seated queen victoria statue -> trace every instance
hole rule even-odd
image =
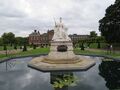
[[[62,18],[60,18],[60,22],[59,23],[55,23],[54,31],[54,35],[52,39],[52,41],[71,41],[71,40],[68,36],[67,32],[67,28],[65,26],[62,22]]]
[[[71,40],[67,33],[67,29],[63,23],[62,20],[62,19],[61,17],[59,23],[57,23],[55,22],[54,30],[54,34],[52,39],[50,49],[50,53],[49,53],[47,58],[45,58],[50,60],[54,61],[52,60],[57,61],[55,60],[62,62],[61,60],[63,60],[63,62],[66,62],[64,60],[69,60],[69,62],[71,58],[71,60],[75,59],[78,59],[76,55],[74,54],[73,49],[73,45]]]

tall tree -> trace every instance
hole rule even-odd
[[[4,44],[8,44],[9,43],[9,39],[8,38],[7,33],[4,33],[2,36],[2,40]]]
[[[105,17],[104,17],[99,21],[100,25],[99,26],[99,31],[100,31],[102,36],[104,36],[107,42],[112,43],[120,43],[120,0],[116,0],[115,3],[107,8],[106,11]]]
[[[91,31],[90,33],[90,37],[95,37],[93,38],[97,37],[97,33],[95,31]]]
[[[14,44],[15,39],[15,35],[11,32],[7,33],[5,33],[2,35],[2,39],[4,44],[10,44],[12,47],[13,42]]]
[[[2,38],[0,38],[0,46],[4,45],[3,44]]]
[[[9,42],[9,43],[12,47],[12,45],[15,41],[15,34],[14,34],[11,32],[9,32],[8,34]]]
[[[15,44],[20,45],[21,46],[25,44],[28,45],[29,44],[28,41],[28,37],[15,37]]]

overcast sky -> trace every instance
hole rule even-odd
[[[98,21],[104,16],[105,12],[105,10],[107,7],[115,2],[115,0],[0,0],[0,36],[5,32],[12,32],[16,34],[16,36],[27,36],[35,29],[39,30],[41,34],[42,33],[45,32],[49,29],[52,29],[54,26],[54,17],[56,21],[58,21],[60,16],[61,18],[62,16],[64,24],[68,27],[68,33],[71,34],[75,33],[80,34],[89,34],[89,32],[95,30],[93,31],[99,32],[98,29],[99,24]]]

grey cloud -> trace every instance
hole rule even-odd
[[[26,16],[26,14],[19,11],[11,10],[13,11],[5,10],[4,9],[0,11],[0,16],[4,17],[13,18],[20,18],[21,16],[21,18]]]
[[[48,29],[52,29],[54,25],[54,21],[53,18],[54,16],[57,22],[59,18],[59,17],[63,17],[63,20],[65,24],[69,29],[69,33],[88,34],[89,34],[90,30],[96,30],[98,33],[98,28],[99,24],[98,21],[103,17],[105,13],[105,9],[111,4],[114,3],[115,0],[108,0],[110,1],[102,0],[65,0],[67,1],[61,0],[56,1],[52,0],[51,2],[48,0],[19,0],[21,1],[15,0],[1,0],[0,3],[0,34],[1,36],[4,32],[8,32],[10,31],[16,34],[16,35],[27,36],[30,32],[31,34],[32,30],[37,29],[41,31],[39,32],[44,32],[48,30]]]
[[[14,18],[18,18],[16,17],[20,18],[18,17],[24,17],[28,15],[18,7],[20,6],[18,5],[16,5],[15,0],[4,0],[0,1],[0,16],[5,17]]]

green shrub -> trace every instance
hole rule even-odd
[[[23,49],[23,53],[25,51],[27,51],[27,47],[25,43]]]

